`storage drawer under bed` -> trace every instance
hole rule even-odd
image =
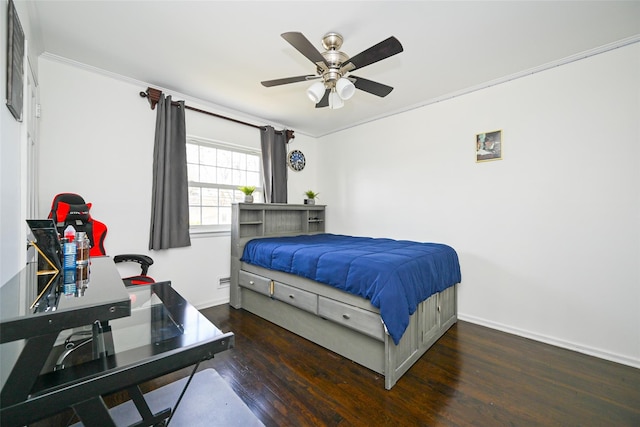
[[[314,314],[318,314],[318,298],[317,294],[309,292],[278,282],[274,282],[274,289],[273,296],[274,298]]]
[[[384,337],[385,333],[381,318],[378,313],[372,312],[321,296],[318,296],[318,315],[322,317],[363,333],[374,338],[384,341]]]
[[[238,281],[239,285],[255,292],[269,296],[271,296],[271,280],[262,276],[257,275],[240,270],[238,274]]]
[[[286,303],[314,314],[318,314],[318,296],[314,293],[310,292],[278,282],[266,277],[240,270],[239,273],[239,285],[245,288],[253,291],[279,300]]]

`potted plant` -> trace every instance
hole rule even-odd
[[[252,203],[253,201],[253,197],[252,195],[255,191],[256,187],[254,186],[242,186],[237,188],[246,195],[245,196],[244,202],[247,203]]]
[[[320,194],[313,191],[309,190],[305,192],[305,194],[307,198],[305,199],[304,200],[304,204],[313,205],[315,204],[315,200],[318,196],[318,194]]]

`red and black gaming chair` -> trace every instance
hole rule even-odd
[[[60,193],[54,197],[50,213],[49,218],[54,220],[58,231],[62,236],[67,225],[72,225],[77,232],[86,232],[91,244],[90,253],[90,257],[107,255],[104,246],[104,242],[107,232],[107,228],[105,224],[92,218],[90,214],[91,203],[86,203],[83,197],[77,194],[71,193]],[[149,267],[153,264],[153,259],[149,256],[138,254],[122,254],[113,257],[115,263],[128,262],[134,262],[139,264],[141,268],[141,275],[122,278],[126,286],[154,283],[154,279],[147,275]]]

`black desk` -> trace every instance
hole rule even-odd
[[[61,296],[45,311],[35,312],[29,308],[37,291],[33,291],[35,271],[31,265],[0,289],[0,377],[2,388],[0,396],[0,424],[4,427],[23,425],[44,418],[71,407],[86,425],[113,426],[101,396],[127,388],[134,401],[142,398],[138,384],[213,357],[215,353],[231,348],[234,343],[233,333],[223,333],[176,292],[168,282],[125,288],[111,258],[92,258],[91,275],[89,286],[75,296]],[[106,333],[93,337],[94,353],[90,360],[68,366],[64,362],[64,369],[52,370],[51,361],[57,358],[65,336],[78,329],[95,330],[96,320]],[[142,416],[155,422],[169,414],[162,414],[155,418],[148,412]]]

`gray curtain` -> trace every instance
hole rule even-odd
[[[190,246],[189,225],[188,187],[186,156],[186,131],[184,101],[172,103],[170,96],[161,95],[158,104],[154,153],[151,219],[149,249],[155,250]]]
[[[272,126],[266,126],[260,129],[261,135],[261,143],[263,170],[264,192],[264,199],[266,203],[287,203],[287,164],[286,160],[287,152],[287,145],[286,130],[277,133]]]

